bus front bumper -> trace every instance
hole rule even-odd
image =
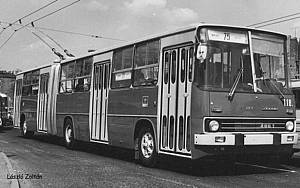
[[[225,134],[215,133],[211,133],[209,134],[195,134],[194,137],[194,143],[195,145],[204,146],[233,146],[254,145],[280,145],[293,144],[297,144],[298,137],[298,133],[280,133],[258,134],[254,134],[247,133],[249,134],[243,134],[240,133],[236,134]]]

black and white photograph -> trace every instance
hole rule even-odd
[[[173,188],[258,187],[300,187],[300,1],[290,0],[147,0],[0,0],[0,188],[87,188],[104,187],[121,188],[167,187]]]

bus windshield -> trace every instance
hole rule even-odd
[[[206,51],[205,58],[202,60],[196,57],[195,68],[195,75],[194,80],[197,86],[205,89],[216,90],[222,90],[227,91],[231,90],[243,92],[254,92],[254,86],[256,84],[257,92],[264,93],[272,93],[283,94],[289,91],[285,89],[286,85],[284,62],[284,39],[274,35],[267,34],[256,32],[252,32],[251,35],[252,48],[250,51],[248,32],[246,31],[224,29],[206,28],[201,28],[198,32],[198,37],[199,45],[205,46]],[[250,52],[252,49],[254,63],[251,63]],[[255,68],[251,68],[253,64]],[[253,74],[256,77],[253,79]]]
[[[209,89],[220,90],[224,90],[228,91],[232,86],[241,71],[241,74],[237,84],[237,90],[248,91],[252,91],[252,79],[251,62],[249,52],[249,46],[246,32],[242,33],[238,33],[230,31],[226,31],[228,39],[217,36],[219,35],[223,35],[223,33],[219,31],[213,31],[207,30],[209,40],[204,41],[207,48],[207,53],[206,57],[203,62],[196,60],[195,66],[195,81],[199,87],[204,87]]]
[[[252,33],[252,45],[255,69],[256,81],[258,92],[268,93],[281,92],[285,93],[287,91],[283,88],[286,84],[284,65],[284,40],[280,38],[273,36],[265,34],[257,33]]]

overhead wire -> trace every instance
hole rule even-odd
[[[257,25],[262,25],[260,26],[257,26],[257,28],[260,27],[262,27],[270,25],[279,23],[292,20],[295,19],[296,19],[300,18],[300,16],[291,18],[288,17],[290,17],[298,15],[300,15],[300,12],[292,14],[291,14],[284,16],[283,16],[276,18],[271,19],[256,23],[246,26],[248,27],[252,27]],[[275,20],[280,20],[282,21],[274,22],[272,21],[277,21]],[[284,18],[288,18],[290,19],[285,19]],[[284,19],[285,20],[281,20],[283,19]],[[268,23],[271,22],[273,23]],[[260,24],[265,24],[263,25]],[[266,24],[267,23],[269,24]]]
[[[289,21],[296,19],[299,19],[300,17],[299,15],[298,17],[294,17],[292,18],[279,21],[266,24],[258,26],[254,27],[256,28],[259,28],[267,26],[276,24]]]
[[[11,34],[7,40],[5,40],[5,41],[0,47],[0,49],[9,41],[16,32],[26,27],[31,24],[33,25],[34,22],[38,21],[47,17],[51,15],[68,7],[75,4],[76,3],[77,3],[81,0],[77,0],[73,2],[56,10],[45,15],[39,18],[35,19],[35,20],[28,23],[24,25],[21,24],[17,24],[23,26],[19,28],[14,31],[15,32]],[[11,24],[9,25],[16,25],[16,23],[14,24],[9,23]]]
[[[0,49],[5,45],[6,45],[9,40],[13,37],[16,32],[15,30],[13,33],[11,33],[9,37],[4,41],[0,47]]]
[[[34,27],[40,30],[50,31],[63,33],[68,34],[83,36],[88,37],[103,39],[119,41],[121,41],[125,42],[127,40],[117,38],[101,36],[101,35],[92,34],[76,32],[72,31],[61,30],[57,29],[50,28],[44,27],[40,27],[36,26]],[[32,27],[31,25],[27,25],[26,27]],[[8,23],[9,22],[1,21],[4,23]],[[22,25],[20,24],[12,24],[15,25]]]
[[[49,47],[54,54],[58,56],[61,60],[65,59],[65,58],[62,54],[57,51],[56,50],[56,49],[49,44],[41,37],[37,34],[35,32],[31,31],[32,34],[40,40],[47,46]]]
[[[34,27],[34,28],[48,38],[53,42],[64,51],[67,56],[72,57],[76,57],[72,54],[65,48],[52,37],[46,33]]]
[[[1,31],[0,32],[0,36],[3,32],[3,31],[9,27],[10,27],[14,24],[18,22],[21,24],[21,20],[28,17],[41,10],[49,6],[58,1],[59,0],[55,0],[41,7],[36,10],[33,11],[22,17],[18,19],[14,22],[12,23],[8,23],[10,24],[6,27],[3,27]]]
[[[24,25],[18,29],[18,30],[22,29],[27,26],[31,24],[47,17],[66,8],[67,8],[79,2],[81,0],[77,0],[73,2],[54,11],[47,14],[43,16],[32,21],[31,22]]]
[[[112,40],[119,41],[125,41],[127,40],[116,38],[108,37],[92,34],[83,33],[70,31],[62,30],[55,29],[43,27],[35,27],[42,30],[46,30],[55,32],[59,32],[67,34],[79,35],[88,37],[97,38]]]

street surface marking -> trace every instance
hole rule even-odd
[[[8,142],[3,140],[0,140],[0,143],[8,144]]]
[[[261,168],[273,170],[286,172],[295,173],[298,171],[284,169],[278,168],[276,168],[264,166],[254,164],[250,164],[246,163],[236,162],[235,164],[245,165],[250,166]]]
[[[136,173],[139,175],[146,176],[151,178],[160,180],[168,182],[182,186],[185,186],[190,187],[197,188],[198,186],[187,184],[180,182],[169,179],[162,178],[154,176],[147,174]],[[210,188],[215,187],[213,186],[208,184],[202,183],[198,181],[196,182],[200,184],[200,186]]]

